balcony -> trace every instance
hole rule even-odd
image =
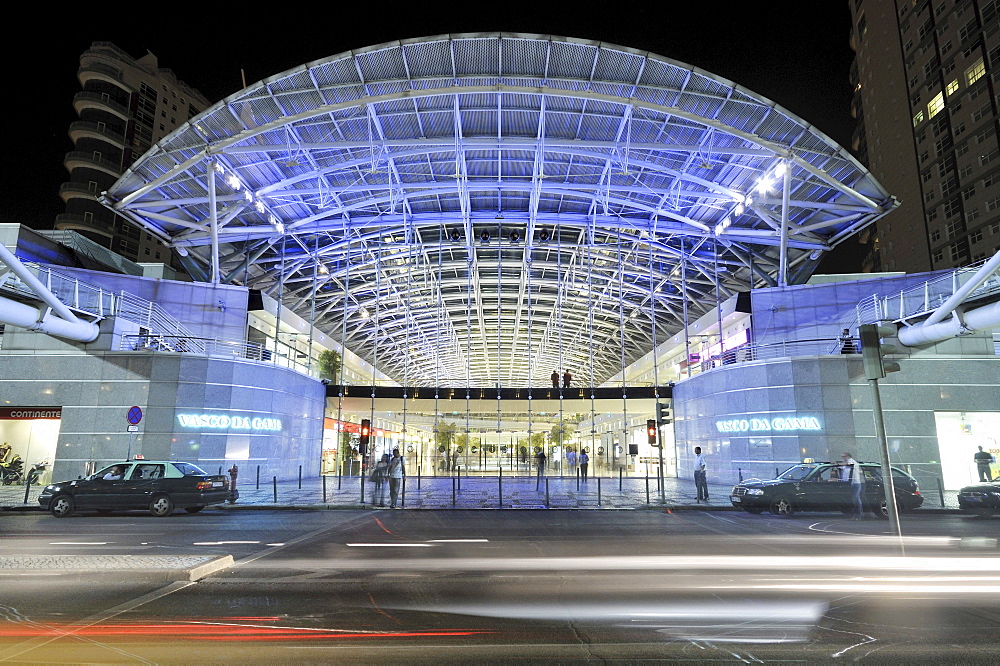
[[[62,184],[59,190],[59,194],[63,201],[68,203],[69,200],[75,198],[84,198],[95,201],[99,193],[96,189],[92,189],[88,184],[77,182],[68,182]]]
[[[58,230],[71,230],[84,232],[110,238],[114,237],[111,221],[98,218],[75,214],[64,213],[57,216],[55,222],[55,228]]]
[[[85,85],[88,81],[95,80],[107,81],[123,87],[123,74],[121,70],[117,68],[101,62],[91,60],[82,63],[78,71],[78,78],[81,84]]]
[[[77,121],[70,124],[69,131],[70,139],[76,144],[80,138],[86,137],[98,139],[109,143],[123,150],[125,147],[125,136],[113,130],[102,124],[88,121]]]
[[[82,91],[74,96],[73,106],[78,116],[85,108],[95,108],[111,112],[124,120],[128,120],[129,114],[127,107],[112,100],[108,95],[89,91]]]
[[[82,167],[94,168],[103,171],[116,178],[122,174],[122,168],[120,162],[106,159],[92,152],[78,151],[71,151],[64,156],[64,165],[71,174],[74,169]]]

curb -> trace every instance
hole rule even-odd
[[[230,554],[222,556],[148,556],[126,555],[102,556],[61,555],[49,556],[12,556],[0,557],[0,577],[47,574],[56,576],[80,579],[98,576],[103,580],[121,577],[131,581],[139,577],[145,582],[194,582],[219,571],[235,566],[234,557]]]

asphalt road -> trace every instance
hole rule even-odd
[[[0,514],[2,556],[233,555],[236,565],[195,582],[164,582],[128,572],[0,571],[0,662],[164,663],[244,660],[290,662],[591,661],[685,660],[738,662],[839,660],[995,663],[1000,616],[1000,558],[996,538],[1000,522],[953,515],[904,516],[902,545],[883,520],[851,521],[838,514],[800,514],[788,519],[726,511],[209,511],[160,519],[137,513],[55,519],[43,514]]]

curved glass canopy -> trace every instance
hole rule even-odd
[[[795,115],[731,82],[660,56],[600,43],[538,35],[478,34],[441,36],[389,43],[303,65],[248,87],[203,112],[141,157],[104,197],[104,203],[177,250],[194,278],[262,289],[403,385],[546,385],[553,368],[571,369],[578,384],[597,386],[733,294],[756,286],[793,284],[807,279],[824,253],[896,206],[894,200],[848,152]]]

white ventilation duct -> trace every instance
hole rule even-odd
[[[975,331],[992,329],[1000,327],[1000,301],[963,313],[957,310],[952,312],[952,317],[945,321],[932,324],[921,324],[909,327],[899,328],[898,339],[901,344],[909,347],[941,341]]]
[[[18,278],[32,290],[37,297],[45,303],[46,307],[39,308],[5,298],[0,297],[0,323],[21,327],[80,342],[91,342],[98,337],[99,327],[95,323],[84,321],[76,317],[73,312],[43,285],[4,245],[0,242],[0,262],[5,263]]]

